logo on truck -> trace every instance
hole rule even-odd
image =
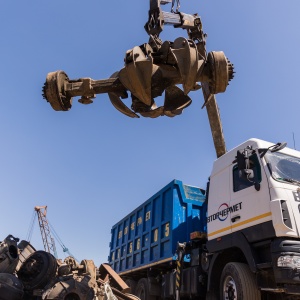
[[[230,207],[227,203],[223,203],[219,206],[218,211],[218,212],[212,215],[207,217],[207,223],[211,222],[217,219],[218,219],[223,222],[224,221],[228,218],[229,214],[240,210],[242,209],[242,202],[241,202]]]

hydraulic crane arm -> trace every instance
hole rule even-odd
[[[150,0],[150,8],[148,13],[149,17],[147,23],[145,24],[145,28],[146,32],[150,35],[159,35],[163,30],[164,25],[172,25],[177,28],[188,29],[192,29],[196,26],[200,25],[201,21],[197,14],[195,15],[186,14],[179,11],[179,1],[177,0],[177,7],[174,12],[174,0]],[[161,5],[167,4],[172,3],[171,12],[166,12],[161,9]]]

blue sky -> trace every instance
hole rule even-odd
[[[34,206],[39,205],[48,205],[48,218],[64,243],[78,259],[94,259],[97,265],[107,260],[111,227],[121,218],[173,179],[179,179],[188,184],[205,187],[213,162],[216,158],[206,113],[201,107],[203,102],[201,91],[189,93],[194,102],[177,118],[162,117],[157,119],[130,119],[114,109],[106,95],[98,95],[93,104],[86,106],[80,105],[75,97],[72,109],[68,112],[55,112],[40,94],[48,71],[64,70],[70,78],[89,77],[96,79],[107,78],[122,67],[125,51],[146,42],[148,38],[143,28],[147,18],[149,2],[145,0],[111,1],[79,1],[75,0],[25,1],[0,1],[0,31],[1,35],[0,84],[1,105],[0,114],[0,166],[1,198],[0,239],[12,234],[22,239],[26,238]],[[248,138],[255,137],[273,142],[286,141],[293,148],[293,132],[296,140],[296,148],[300,149],[299,108],[299,88],[300,46],[300,4],[298,0],[281,1],[275,0],[269,1],[259,0],[247,1],[181,0],[181,11],[188,13],[199,13],[202,19],[204,30],[208,35],[207,44],[208,51],[223,51],[234,64],[237,74],[225,93],[217,95],[228,150]],[[161,36],[163,40],[173,40],[180,36],[187,36],[184,30],[167,27]],[[32,239],[33,246],[42,250],[41,237],[36,223]],[[57,244],[60,256],[64,257]]]

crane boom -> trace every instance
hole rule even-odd
[[[56,249],[55,242],[51,234],[48,220],[47,219],[47,206],[36,206],[35,209],[36,212],[38,217],[39,226],[41,233],[43,243],[45,251],[52,253],[57,259],[57,254]]]

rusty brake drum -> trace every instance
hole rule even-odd
[[[207,62],[211,71],[211,80],[209,83],[210,94],[216,94],[225,92],[230,80],[234,77],[233,74],[233,65],[226,57],[223,51],[213,51],[208,53],[207,58]]]
[[[54,110],[59,111],[68,111],[72,106],[72,98],[67,96],[65,92],[65,85],[68,81],[69,79],[66,73],[62,71],[57,71],[55,72],[51,72],[47,75],[45,84],[43,88],[43,96],[50,104]]]
[[[36,251],[27,258],[17,273],[19,279],[23,282],[25,290],[32,290],[36,289],[43,288],[55,277],[57,269],[57,262],[55,257],[51,254],[45,251]]]

